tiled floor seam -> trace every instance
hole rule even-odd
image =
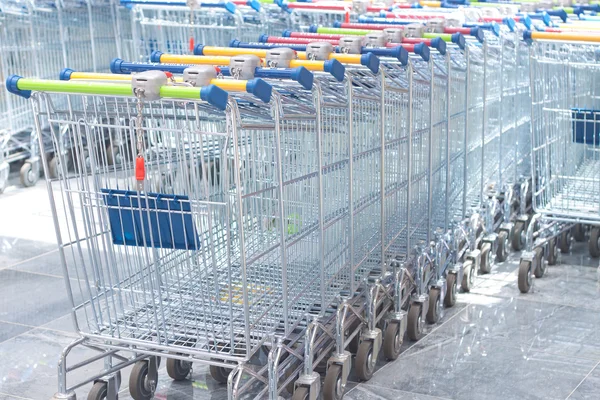
[[[594,366],[578,384],[565,399],[566,400],[570,399],[571,397],[583,383],[594,371],[600,364],[600,361],[598,361]]]
[[[21,397],[16,395],[0,392],[0,398],[4,398],[1,396],[8,396],[5,398],[9,399],[26,400],[33,400],[33,399],[25,397]]]
[[[450,400],[452,399],[427,394],[413,391],[407,391],[398,389],[386,388],[388,390],[395,393],[415,394],[425,396],[429,399],[434,400]],[[376,386],[368,383],[368,382],[364,382],[359,385],[354,386],[352,389],[345,393],[347,394],[353,391],[358,389],[360,387],[374,387]],[[383,399],[383,396],[379,396],[382,397]]]
[[[72,331],[71,332],[67,331],[63,331],[55,329],[42,326],[35,326],[12,322],[8,321],[0,320],[0,323],[12,324],[13,325],[27,327],[31,329],[20,333],[6,339],[0,342],[0,344],[5,343],[9,341],[38,329],[62,333],[65,334],[76,335],[76,333]],[[55,321],[55,320],[48,322],[49,323]]]

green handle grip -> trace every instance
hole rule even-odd
[[[318,27],[316,33],[323,34],[331,34],[350,35],[354,35],[358,36],[365,35],[372,32],[371,30],[361,29],[356,29],[336,28],[322,27]]]

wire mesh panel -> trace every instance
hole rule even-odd
[[[222,7],[210,7],[192,8],[181,6],[159,6],[148,4],[138,4],[132,6],[133,22],[132,26],[134,45],[139,60],[148,60],[152,52],[156,50],[178,54],[187,54],[191,52],[190,45],[194,43],[209,44],[215,46],[228,46],[230,41],[235,38],[245,41],[255,41],[263,29],[260,20],[245,22],[244,17],[240,9],[226,9]]]
[[[483,190],[490,190],[494,193],[496,186],[500,184],[500,160],[502,125],[502,105],[501,101],[502,83],[502,47],[500,39],[488,34],[483,44],[484,56],[485,61],[484,68],[484,99],[482,140],[483,150],[482,182]]]
[[[521,121],[515,108],[518,106],[520,93],[517,83],[518,81],[517,74],[518,70],[517,65],[517,51],[519,51],[519,39],[516,34],[508,33],[503,33],[501,40],[501,70],[501,112],[500,121],[501,125],[500,138],[500,150],[498,159],[499,165],[499,178],[497,191],[501,191],[513,184],[517,183],[516,168],[516,153],[518,141],[518,134]]]
[[[516,57],[517,69],[516,76],[517,82],[515,104],[514,108],[517,125],[517,145],[515,166],[517,179],[522,180],[527,179],[531,179],[531,96],[529,76],[529,51],[527,43],[523,41],[519,41]]]
[[[597,80],[600,65],[597,61],[598,47],[588,44],[549,42],[535,42],[531,49],[532,131],[532,164],[535,173],[533,206],[535,210],[544,215],[567,220],[578,220],[585,223],[597,223],[600,211],[600,179],[597,172],[600,167],[598,148],[600,127],[599,123],[600,107],[599,86]]]
[[[467,59],[465,53],[457,48],[449,50],[449,75],[448,122],[448,131],[449,177],[447,183],[449,189],[448,194],[449,219],[456,222],[464,220],[466,216],[466,206],[463,202],[464,198],[466,178],[465,174],[466,158],[466,140],[467,108]]]

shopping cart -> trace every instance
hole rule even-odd
[[[525,40],[530,42],[530,69],[532,108],[532,185],[534,214],[526,232],[526,248],[521,257],[518,282],[520,291],[526,293],[531,289],[533,282],[532,277],[541,278],[548,266],[557,263],[558,251],[569,252],[572,234],[579,240],[584,240],[586,232],[585,225],[591,225],[589,232],[589,250],[592,257],[600,256],[599,245],[598,210],[600,206],[599,192],[600,182],[597,177],[598,163],[597,149],[598,137],[598,86],[595,82],[598,64],[598,54],[597,37],[584,34],[534,32],[526,31],[523,35]]]
[[[180,54],[188,54],[192,52],[196,42],[225,46],[233,39],[253,40],[270,25],[274,30],[282,25],[281,21],[262,11],[260,3],[256,1],[252,1],[245,5],[238,6],[232,2],[182,2],[131,0],[122,0],[121,4],[132,9],[132,30],[136,59],[140,61],[148,61],[152,52],[156,50]]]

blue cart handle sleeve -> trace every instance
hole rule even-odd
[[[339,82],[343,81],[345,73],[345,67],[339,61],[335,59],[331,59],[324,62],[323,67],[324,72],[328,72]]]
[[[59,79],[62,80],[66,80],[66,81],[70,80],[71,74],[76,71],[72,70],[74,69],[67,68],[65,68],[60,72],[59,77]]]
[[[377,74],[379,70],[380,62],[379,58],[374,54],[373,53],[369,53],[361,56],[360,61],[361,61],[361,65],[366,66],[372,73]]]
[[[246,4],[257,12],[261,10],[261,6],[259,1],[257,0],[248,0]]]
[[[508,27],[511,32],[514,32],[516,28],[516,23],[514,19],[507,17],[505,18],[503,18],[503,23]]]
[[[526,29],[531,29],[532,25],[532,24],[531,20],[528,15],[524,15],[520,17],[520,22],[524,25]]]
[[[17,82],[23,77],[16,75],[10,75],[6,80],[5,82],[7,90],[11,93],[22,97],[26,99],[29,99],[31,95],[31,91],[29,90],[22,90],[18,89]]]
[[[379,57],[388,57],[396,59],[403,65],[406,65],[408,62],[408,54],[407,50],[400,46],[391,48],[373,47],[362,47],[361,53],[365,54],[367,53],[371,53]]]
[[[263,80],[259,78],[255,78],[248,81],[246,85],[246,91],[251,94],[252,94],[267,104],[270,101],[272,93],[272,86]]]
[[[183,74],[184,70],[190,66],[186,65],[165,64],[153,63],[149,63],[127,62],[123,60],[116,58],[111,63],[111,72],[115,74],[129,74],[137,72],[142,72],[151,70],[155,70],[169,72],[175,74]]]
[[[283,31],[281,36],[284,37],[290,37],[292,31],[290,30],[285,30]]]
[[[451,35],[451,39],[452,43],[456,44],[463,51],[466,45],[466,40],[464,36],[460,33],[455,33]],[[482,43],[484,39],[484,35],[482,30],[478,29],[477,32],[478,32],[476,36],[474,37],[481,43]]]
[[[561,10],[549,10],[545,11],[548,15],[556,17],[559,17],[563,22],[567,22],[568,16],[565,10],[563,9],[559,9]]]
[[[288,44],[268,43],[246,42],[242,42],[235,39],[230,43],[230,47],[240,48],[259,49],[267,49],[280,48],[284,47],[285,48],[289,48],[296,51],[305,51],[307,46],[302,44]]]
[[[205,101],[221,110],[225,110],[227,105],[228,97],[227,92],[220,88],[214,85],[210,85],[205,87],[201,88],[200,92],[200,96],[201,100]]]
[[[298,68],[284,69],[279,69],[257,68],[256,71],[255,76],[263,78],[272,79],[289,79],[297,82],[304,88],[308,90],[312,89],[314,79],[314,75],[310,71],[304,67],[296,67]]]
[[[258,39],[258,42],[263,43],[267,43],[270,35],[266,34],[261,34]]]
[[[429,61],[430,59],[430,50],[428,46],[426,44],[422,43],[418,43],[414,45],[414,53],[421,56],[421,58],[425,61]]]
[[[318,25],[312,24],[314,25],[310,25],[308,32],[311,33],[317,33],[318,31],[319,25]]]
[[[445,55],[447,49],[446,42],[442,39],[440,37],[436,37],[436,38],[431,39],[430,44],[431,42],[431,47],[432,47],[437,50],[440,54]]]

